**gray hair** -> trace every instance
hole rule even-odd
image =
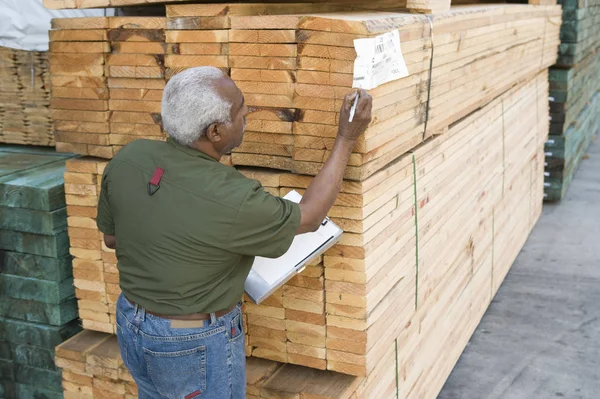
[[[163,92],[161,117],[164,129],[174,140],[183,145],[190,146],[197,140],[205,135],[207,129],[212,123],[227,124],[232,123],[231,116],[231,103],[223,99],[216,91],[216,81],[225,75],[222,71],[213,67],[197,67],[189,69],[177,74],[170,79]]]

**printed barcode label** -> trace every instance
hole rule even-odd
[[[383,53],[387,51],[394,50],[394,42],[391,40],[387,40],[386,42],[377,44],[375,50],[375,54],[379,54]]]
[[[369,90],[391,81],[405,77],[409,75],[402,53],[399,33],[397,30],[372,38],[354,40],[354,44],[357,55],[354,65],[354,76],[353,87]]]

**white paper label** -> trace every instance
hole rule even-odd
[[[396,30],[373,38],[359,39],[354,40],[354,45],[357,55],[354,65],[354,76],[353,87],[369,90],[391,81],[405,77],[409,75],[402,53],[401,48],[399,32]]]

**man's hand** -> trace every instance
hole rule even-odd
[[[351,108],[356,98],[356,93],[346,96],[340,112],[339,130],[332,153],[319,173],[313,180],[307,189],[300,204],[301,215],[301,223],[297,233],[300,234],[317,230],[336,200],[340,190],[345,170],[350,156],[358,138],[364,133],[371,121],[372,97],[362,88],[359,92],[359,99],[354,116],[353,122],[349,122]]]
[[[115,236],[109,235],[104,234],[104,242],[106,247],[110,249],[115,249],[116,247],[116,240]]]
[[[364,89],[359,89],[358,94],[358,102],[352,122],[349,122],[352,106],[353,106],[357,96],[357,92],[352,93],[345,96],[343,105],[341,106],[339,125],[338,135],[351,140],[356,140],[364,133],[372,119],[371,113],[372,107],[372,97]]]

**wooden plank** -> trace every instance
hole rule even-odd
[[[144,30],[153,29],[158,30],[166,28],[166,18],[162,17],[109,17],[108,20],[110,29],[127,30],[138,30],[142,29]]]
[[[109,43],[105,42],[51,42],[49,46],[50,52],[55,53],[89,53],[93,54],[100,53],[107,53],[111,51]]]
[[[48,32],[50,41],[62,42],[63,41],[106,41],[108,38],[107,31],[103,29],[81,29],[63,30],[60,28],[62,30],[52,30]]]
[[[109,28],[109,19],[105,17],[84,17],[82,18],[54,18],[51,23],[52,29],[69,30],[73,29],[74,30],[106,29]]]

